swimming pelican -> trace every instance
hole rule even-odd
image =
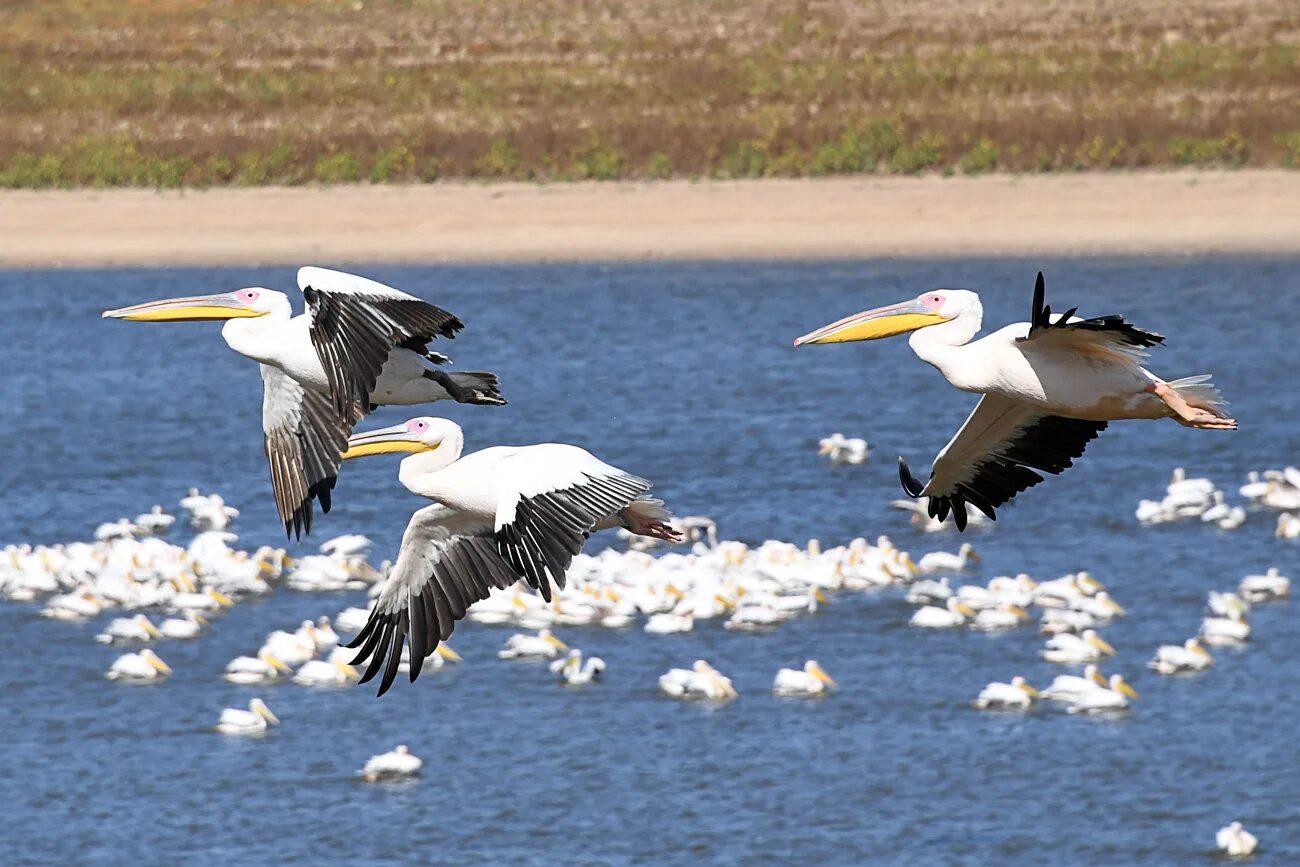
[[[347,646],[360,649],[353,664],[371,660],[361,682],[365,683],[386,666],[378,694],[386,692],[395,676],[402,643],[409,637],[414,662],[409,677],[414,682],[422,661],[439,641],[447,639],[470,605],[488,596],[492,588],[506,589],[522,578],[548,602],[552,600],[552,582],[563,591],[566,571],[592,531],[621,526],[635,533],[677,542],[678,535],[666,522],[672,518],[660,502],[646,497],[651,483],[603,462],[577,446],[552,443],[519,447],[493,447],[462,456],[464,437],[460,426],[446,419],[420,417],[396,426],[352,436],[344,459],[404,452],[398,478],[408,490],[436,501],[412,515],[396,561],[365,627]]]
[[[581,650],[573,649],[564,659],[551,664],[551,670],[559,674],[562,680],[569,686],[584,686],[600,678],[606,667],[602,658],[592,656],[584,661]]]
[[[256,657],[241,656],[229,661],[222,678],[229,682],[244,685],[259,684],[277,681],[283,675],[292,674],[292,669],[276,656],[265,649],[261,649]]]
[[[1121,710],[1127,708],[1129,699],[1137,700],[1139,695],[1120,673],[1112,675],[1105,687],[1082,691],[1069,700],[1068,713],[1089,713]]]
[[[981,691],[973,705],[978,709],[1028,709],[1040,696],[1040,692],[1027,683],[1022,676],[1014,676],[1010,683],[1000,682],[991,682]]]
[[[130,618],[116,618],[112,620],[104,631],[96,636],[96,642],[107,644],[130,642],[147,642],[164,636],[160,630],[142,613]]]
[[[188,610],[183,618],[170,618],[163,620],[159,626],[159,630],[163,637],[169,639],[190,639],[197,638],[201,633],[203,628],[208,625],[209,621],[199,613]]]
[[[725,701],[735,698],[738,694],[729,678],[724,676],[704,660],[696,660],[691,669],[672,669],[660,677],[658,682],[661,690],[670,697],[685,700]]]
[[[1039,653],[1048,662],[1067,664],[1079,664],[1093,662],[1105,656],[1115,655],[1115,649],[1092,629],[1087,629],[1080,635],[1069,633],[1062,633],[1055,635],[1048,640],[1045,649]]]
[[[351,665],[340,660],[327,661],[314,659],[303,664],[293,675],[292,682],[300,685],[315,686],[339,686],[346,685],[359,678],[359,672]]]
[[[553,634],[549,628],[543,628],[536,635],[516,634],[509,638],[504,648],[497,653],[499,659],[553,659],[563,650],[568,650],[568,646]]]
[[[161,505],[154,504],[149,512],[137,516],[134,522],[137,527],[146,534],[156,536],[166,535],[175,521],[175,517],[164,512]]]
[[[172,673],[172,669],[149,648],[136,653],[124,654],[113,662],[104,677],[111,680],[148,681],[160,679]]]
[[[1225,617],[1208,617],[1203,619],[1200,636],[1208,644],[1216,646],[1232,646],[1248,640],[1252,630],[1243,613],[1235,609],[1229,611]]]
[[[1257,847],[1257,837],[1245,830],[1241,822],[1234,821],[1216,833],[1216,845],[1225,854],[1230,857],[1244,857],[1253,854]]]
[[[938,572],[955,572],[965,570],[969,562],[979,562],[981,558],[970,543],[963,543],[960,547],[958,554],[941,551],[931,552],[924,555],[917,564],[921,574],[930,574]]]
[[[955,597],[951,597],[946,600],[944,607],[926,606],[915,612],[909,622],[910,626],[926,628],[949,628],[961,626],[968,620],[977,616],[975,611]]]
[[[1289,597],[1290,579],[1286,576],[1281,575],[1279,569],[1271,566],[1264,575],[1252,575],[1244,577],[1240,583],[1238,590],[1242,597],[1249,602],[1267,602]]]
[[[1029,619],[1029,614],[1024,608],[1013,604],[1005,604],[997,607],[979,610],[972,624],[972,628],[982,631],[993,631],[1017,627]]]
[[[423,761],[409,751],[406,745],[398,745],[393,751],[374,756],[368,760],[360,773],[361,778],[367,782],[408,778],[418,774],[423,765]]]
[[[229,735],[256,735],[264,733],[269,725],[279,725],[280,721],[260,698],[253,698],[250,703],[248,710],[226,708],[221,713],[216,728],[218,732]]]
[[[475,404],[502,405],[495,375],[486,372],[447,374],[435,367],[450,360],[425,346],[437,337],[453,338],[464,324],[452,314],[384,284],[347,273],[309,266],[299,269],[297,280],[308,310],[294,317],[288,295],[257,286],[213,295],[156,301],[104,312],[102,317],[145,322],[223,320],[222,339],[236,352],[260,363],[264,386],[263,432],[277,508],[287,533],[300,536],[311,529],[314,498],[327,513],[350,428],[376,406],[421,404],[446,399]]]
[[[773,690],[775,694],[785,696],[820,696],[837,687],[836,683],[816,660],[808,660],[801,670],[782,668],[776,674]]]
[[[1220,395],[1205,375],[1167,382],[1139,365],[1147,349],[1164,342],[1163,336],[1139,329],[1117,315],[1085,319],[1073,317],[1074,309],[1055,316],[1045,302],[1042,272],[1038,273],[1030,321],[1010,325],[972,342],[983,320],[979,295],[967,290],[934,290],[913,300],[853,315],[798,338],[794,345],[838,343],[877,339],[912,332],[910,347],[958,389],[983,395],[961,430],[935,458],[930,479],[922,486],[900,457],[899,470],[904,489],[913,497],[929,496],[930,514],[942,520],[951,512],[959,529],[965,529],[967,502],[995,519],[995,509],[1044,479],[1040,473],[1060,473],[1082,455],[1086,445],[1114,420],[1170,417],[1191,428],[1234,429],[1237,423],[1225,415]]]
[[[1171,674],[1189,671],[1200,671],[1213,665],[1213,657],[1204,648],[1196,638],[1190,638],[1182,645],[1163,645],[1158,648],[1156,654],[1148,664],[1149,668],[1161,674]]]
[[[657,613],[649,617],[644,627],[645,632],[651,634],[670,634],[685,633],[693,630],[695,617],[694,605],[688,602],[679,605],[669,612]]]
[[[1042,697],[1050,700],[1066,702],[1070,701],[1080,693],[1097,688],[1106,688],[1107,682],[1095,664],[1087,664],[1082,676],[1072,675],[1057,675],[1048,688],[1042,691]]]

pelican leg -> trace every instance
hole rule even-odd
[[[1222,416],[1208,409],[1194,406],[1167,383],[1157,382],[1144,389],[1160,398],[1174,414],[1174,419],[1185,426],[1201,429],[1215,429],[1232,430],[1238,427],[1236,420]]]

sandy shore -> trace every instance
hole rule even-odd
[[[138,191],[0,191],[0,267],[329,263],[368,262],[561,261],[566,260],[1151,253],[1300,253],[1300,172],[1240,171],[1217,173],[1129,173],[967,178],[879,178],[540,185],[437,184],[433,186],[229,189],[161,193]]]

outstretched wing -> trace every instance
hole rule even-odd
[[[497,501],[495,536],[499,554],[549,602],[551,598],[550,581],[563,590],[566,570],[596,525],[630,505],[650,489],[650,482],[606,464],[579,447],[557,444],[545,444],[523,448],[500,461],[495,470]]]
[[[1105,345],[1126,354],[1141,356],[1145,354],[1144,350],[1165,342],[1162,335],[1139,328],[1118,315],[1110,315],[1085,319],[1074,316],[1077,308],[1071,308],[1063,314],[1054,314],[1045,302],[1045,287],[1043,273],[1039,272],[1036,279],[1029,330],[1027,336],[1017,339],[1021,343],[1077,345],[1081,342]]]
[[[276,368],[261,364],[264,387],[263,416],[264,442],[277,508],[287,534],[301,538],[303,533],[310,533],[313,516],[313,499],[319,500],[322,510],[328,512],[331,506],[331,494],[352,427],[338,418],[327,398],[304,388],[296,381]]]
[[[311,339],[329,380],[335,413],[342,419],[353,424],[362,418],[370,405],[369,397],[392,350],[399,345],[419,351],[435,337],[451,338],[464,326],[460,320],[448,312],[386,285],[359,276],[308,265],[298,271],[298,282],[312,315]]]
[[[928,514],[943,521],[951,511],[959,530],[964,530],[967,522],[966,503],[972,504],[991,519],[996,519],[995,510],[1026,489],[1043,481],[1042,473],[1059,474],[1083,454],[1086,445],[1108,426],[1106,422],[1075,419],[1043,413],[1025,404],[998,395],[986,394],[955,436],[935,458],[930,479],[924,486],[912,476],[903,457],[899,459],[900,480],[910,497],[928,496]]]
[[[346,647],[360,648],[353,662],[355,666],[370,661],[360,682],[367,682],[383,671],[378,692],[380,697],[390,688],[400,663],[403,644],[410,638],[410,681],[416,681],[425,658],[444,640],[450,637],[457,621],[463,618],[470,605],[487,597],[492,589],[510,587],[519,577],[498,554],[490,524],[439,504],[420,509],[412,516],[404,535],[398,557],[363,630]]]

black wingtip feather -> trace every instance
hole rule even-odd
[[[908,495],[914,498],[919,498],[925,486],[912,475],[904,457],[900,456],[898,460],[899,462],[899,477],[903,488]]]

